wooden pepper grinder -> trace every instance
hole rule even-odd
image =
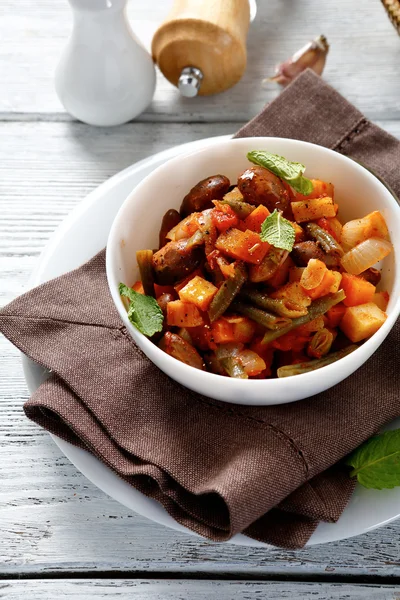
[[[246,67],[246,38],[250,20],[250,7],[249,0],[175,0],[172,8],[166,20],[158,29],[153,37],[152,46],[153,58],[166,78],[174,85],[178,87],[183,96],[190,97],[215,94],[230,88],[239,81]]]

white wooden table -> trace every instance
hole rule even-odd
[[[234,89],[215,97],[186,100],[160,75],[153,103],[135,122],[112,129],[98,129],[74,121],[61,107],[53,88],[53,71],[71,28],[70,10],[65,0],[0,0],[0,302],[1,306],[23,292],[31,272],[50,235],[84,196],[113,174],[145,156],[186,141],[233,132],[279,92],[274,86],[263,90],[260,80],[272,71],[275,64],[314,36],[324,33],[332,45],[324,77],[373,120],[400,138],[400,41],[378,0],[329,0],[258,0],[258,14],[249,38],[249,64],[244,78]],[[354,539],[296,552],[277,549],[271,551],[214,544],[158,526],[120,506],[89,483],[60,452],[48,435],[25,419],[21,406],[28,396],[18,353],[4,338],[0,341],[0,598],[37,600],[62,597],[103,599],[112,597],[154,600],[216,598],[234,600],[254,598],[285,599],[332,598],[389,599],[400,598],[400,522]],[[147,46],[157,25],[168,11],[170,0],[130,1],[129,12],[134,28]]]

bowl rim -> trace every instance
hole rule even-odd
[[[332,156],[352,166],[357,171],[361,172],[366,178],[376,182],[388,200],[397,217],[400,227],[400,207],[393,194],[375,174],[358,162],[345,155],[315,143],[289,138],[260,136],[254,137],[233,138],[219,141],[207,147],[189,151],[188,153],[171,158],[148,174],[130,193],[123,202],[114,219],[108,236],[106,248],[106,273],[110,293],[118,312],[134,340],[140,340],[140,346],[149,359],[154,363],[152,359],[148,357],[147,348],[159,355],[161,360],[170,365],[172,370],[180,371],[185,379],[189,378],[195,368],[180,361],[167,354],[137,329],[127,318],[127,312],[118,292],[118,283],[112,267],[112,249],[118,246],[120,242],[118,236],[119,224],[127,207],[141,190],[153,179],[169,171],[171,166],[200,155],[209,153],[222,146],[243,145],[256,141],[265,140],[265,144],[277,142],[293,143],[308,147],[316,148],[328,156]],[[330,364],[313,371],[283,378],[263,379],[238,379],[230,378],[229,382],[239,388],[248,389],[250,385],[255,390],[265,388],[271,393],[276,392],[295,377],[303,389],[314,384],[322,373],[328,375],[333,373],[341,366],[350,365],[350,361],[354,361],[362,353],[367,356],[361,359],[360,366],[366,362],[378,349],[393,327],[400,313],[400,294],[390,311],[385,322],[376,333],[366,340],[353,352]],[[219,385],[223,382],[221,376],[207,371],[200,371],[202,378],[206,379],[210,385]],[[398,279],[395,274],[394,283]]]

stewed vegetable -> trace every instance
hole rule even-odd
[[[304,166],[264,151],[251,151],[247,157],[254,165],[240,173],[234,185],[224,174],[213,175],[197,183],[184,197],[179,212],[173,208],[166,212],[161,223],[158,250],[145,249],[137,252],[137,260],[141,279],[130,288],[121,283],[120,292],[127,304],[128,317],[135,326],[170,356],[190,366],[220,375],[242,379],[284,377],[306,373],[330,364],[355,350],[357,345],[375,333],[384,322],[389,298],[387,291],[377,289],[381,276],[375,265],[392,251],[388,230],[381,212],[375,211],[359,219],[345,223],[340,221],[332,183],[304,177]]]

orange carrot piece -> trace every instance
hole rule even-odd
[[[140,280],[136,282],[135,283],[132,287],[133,290],[141,294],[144,294],[144,289],[141,281]]]
[[[176,301],[169,302],[167,306],[167,325],[172,326],[185,327],[195,327],[203,324],[204,320],[198,308],[194,304],[183,302],[180,300],[174,300]]]
[[[189,275],[179,282],[174,286],[174,290],[179,293],[180,290],[192,279],[197,276],[203,277],[204,276],[204,272],[201,268],[197,268],[191,273]]]
[[[297,352],[303,350],[308,342],[309,342],[312,336],[308,333],[300,334],[295,330],[291,331],[278,338],[271,343],[271,346],[276,349],[284,352],[293,351]]]
[[[207,310],[213,298],[219,289],[210,282],[199,276],[194,276],[184,287],[179,290],[179,298],[184,302],[188,302],[193,304],[203,311]]]
[[[342,279],[341,286],[345,293],[346,297],[343,302],[347,307],[368,303],[373,301],[374,295],[376,289],[374,285],[362,278],[348,273],[342,273]]]
[[[227,256],[253,264],[259,264],[269,250],[270,246],[267,242],[262,242],[259,235],[253,231],[247,230],[243,232],[236,228],[232,228],[218,236],[215,247]]]
[[[339,303],[328,310],[325,316],[327,320],[327,325],[330,329],[334,329],[339,326],[340,323],[346,310],[346,306],[342,303]]]
[[[213,340],[216,344],[220,344],[233,342],[240,343],[249,343],[255,334],[256,328],[256,324],[246,317],[233,315],[231,316],[223,316],[212,323],[211,328]]]
[[[251,213],[244,219],[245,229],[247,229],[259,233],[261,232],[261,225],[270,214],[270,211],[263,205],[261,204]]]

